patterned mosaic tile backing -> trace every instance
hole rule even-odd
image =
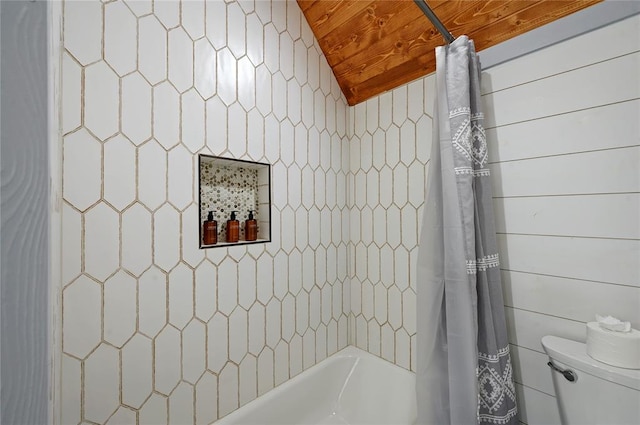
[[[218,241],[224,241],[226,233],[226,223],[232,211],[236,211],[236,217],[240,222],[240,241],[244,240],[244,222],[248,217],[249,211],[254,210],[254,219],[259,220],[258,213],[258,170],[254,169],[216,164],[203,158],[200,163],[200,224],[204,223],[207,218],[209,210],[214,212],[214,218],[218,223]]]

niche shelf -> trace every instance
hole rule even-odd
[[[270,193],[271,173],[270,164],[225,158],[211,155],[199,154],[199,245],[201,249],[271,242],[271,204]],[[203,240],[203,225],[207,218],[209,210],[214,212],[214,218],[217,222],[218,242],[212,245],[204,245]],[[236,218],[239,222],[239,242],[226,243],[226,223],[232,211],[237,211]],[[250,209],[254,211],[254,217],[257,221],[258,229],[258,238],[254,241],[245,241],[245,221],[248,217]]]

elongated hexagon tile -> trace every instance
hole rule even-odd
[[[139,424],[151,424],[166,425],[168,422],[168,400],[165,396],[155,393],[153,393],[149,399],[145,403],[139,411]]]
[[[257,276],[260,276],[260,283],[257,287],[257,300],[265,306],[273,296],[273,259],[270,255],[266,254],[261,255],[257,262]]]
[[[82,257],[82,230],[81,214],[71,207],[65,201],[62,205],[62,275],[63,285],[69,283],[79,275],[81,271]]]
[[[247,352],[248,347],[247,343],[248,327],[248,318],[247,313],[244,309],[236,308],[229,318],[229,359],[239,364]]]
[[[225,2],[211,1],[206,2],[206,14],[205,19],[207,23],[206,28],[206,35],[216,49],[222,49],[227,43],[226,35],[227,31],[226,6]]]
[[[64,6],[64,32],[65,46],[70,52],[82,65],[86,65],[101,58],[102,38],[102,4],[99,2],[70,2]]]
[[[64,112],[62,115],[62,132],[66,133],[80,126],[81,122],[82,98],[81,89],[82,91],[82,70],[79,64],[70,56],[68,52],[64,52],[62,58],[62,90],[61,94],[62,108]]]
[[[374,292],[375,301],[374,310],[374,314],[376,319],[378,323],[385,323],[387,320],[388,311],[387,296],[387,290],[385,286],[379,283],[375,285]]]
[[[321,311],[320,310],[320,291],[317,287],[313,287],[309,295],[309,326],[313,329],[317,329],[320,322]]]
[[[122,79],[122,97],[121,120],[122,131],[135,145],[139,145],[151,137],[152,123],[152,112],[151,87],[138,71],[127,76]]]
[[[185,31],[180,27],[170,30],[168,36],[168,51],[169,55],[168,64],[168,75],[169,79],[181,94],[193,86],[193,43]]]
[[[288,32],[284,32],[280,34],[279,46],[280,44],[280,50],[279,54],[280,58],[280,70],[287,81],[294,76],[294,46],[293,41],[291,36]]]
[[[216,310],[216,268],[208,261],[203,261],[197,268],[195,272],[195,316],[206,322],[212,317]]]
[[[168,154],[168,200],[176,207],[180,210],[185,209],[193,200],[192,188],[193,182],[193,156],[185,149],[184,145],[180,144],[171,149]]]
[[[167,29],[174,28],[180,24],[180,2],[177,0],[163,0],[165,1],[154,2],[154,13],[162,23]]]
[[[264,64],[260,64],[256,69],[256,87],[260,87],[260,90],[257,90],[256,95],[256,105],[261,114],[266,117],[272,110],[272,98],[271,94],[272,78],[270,71]]]
[[[299,334],[295,334],[289,344],[289,372],[291,377],[293,377],[300,373],[303,369],[302,350],[302,338]]]
[[[257,358],[251,355],[247,355],[243,360],[239,368],[239,404],[242,406],[257,398]]]
[[[302,366],[305,370],[316,364],[316,335],[314,331],[308,328],[307,331],[302,338]],[[291,356],[291,354],[288,355]]]
[[[256,275],[256,263],[253,261],[247,261],[239,268],[238,275],[239,289],[238,291],[239,297],[238,301],[240,306],[247,310],[249,309],[256,299],[256,288],[257,284]]]
[[[139,70],[151,84],[156,84],[166,78],[167,72],[167,35],[166,31],[154,15],[149,15],[139,19],[139,33],[138,52]]]
[[[169,275],[169,322],[179,329],[183,329],[193,316],[193,271],[183,263],[181,263],[173,269]]]
[[[295,331],[296,324],[295,311],[295,299],[289,292],[284,298],[282,302],[282,338],[289,343]]]
[[[81,419],[81,400],[82,392],[81,369],[81,362],[63,353],[61,365],[61,384],[60,388],[61,420],[62,423],[79,423]]]
[[[227,148],[235,158],[244,156],[247,150],[246,137],[247,115],[245,110],[237,102],[228,108],[228,120],[227,124],[228,132],[228,137]]]
[[[137,58],[136,40],[137,34],[137,25],[136,18],[127,6],[121,2],[113,2],[105,5],[104,12],[104,20],[105,24],[104,33],[104,53],[105,59],[121,77],[122,76],[136,69]]]
[[[268,68],[271,73],[277,72],[279,67],[279,36],[277,31],[272,24],[267,24],[264,28],[264,63]]]
[[[154,210],[166,201],[167,193],[166,189],[167,169],[167,152],[154,140],[150,140],[138,149],[138,197],[140,201],[146,205],[149,209]]]
[[[206,350],[205,346],[206,334],[206,329],[204,324],[197,320],[192,320],[182,332],[182,361],[183,379],[188,382],[194,384],[197,382],[206,369]]]
[[[195,153],[203,147],[205,142],[205,104],[202,98],[195,89],[191,89],[182,95],[182,143],[190,152]]]
[[[309,323],[309,299],[308,295],[306,291],[301,291],[296,297],[295,302],[296,300],[296,326],[297,332],[302,336],[308,327]]]
[[[133,334],[136,328],[136,318],[137,314],[136,307],[136,282],[134,278],[121,270],[106,281],[103,286],[104,294],[104,340],[111,343],[117,347],[121,347]]]
[[[228,48],[218,51],[217,60],[217,93],[221,100],[228,106],[232,104],[236,99],[236,88],[237,80],[236,67],[237,69],[236,59]]]
[[[402,297],[402,301],[403,327],[409,335],[415,334],[416,330],[416,294],[412,289],[408,289],[403,292]]]
[[[193,267],[195,267],[205,258],[206,250],[199,249],[200,243],[200,235],[198,227],[199,217],[199,204],[195,203],[191,203],[182,213],[182,259],[188,264]],[[190,157],[192,161],[196,157]]]
[[[258,358],[258,394],[262,395],[274,387],[274,353],[269,347],[265,347],[262,351]]]
[[[227,45],[236,58],[242,57],[245,53],[245,15],[240,7],[235,2],[227,5]]]
[[[110,415],[116,411],[119,405],[119,378],[120,374],[119,355],[119,350],[103,343],[98,349],[91,354],[85,362],[84,367],[84,418],[99,423],[104,423]]]
[[[206,126],[207,138],[206,142],[207,146],[212,152],[215,155],[221,155],[225,151],[227,142],[227,108],[218,96],[215,96],[206,101]]]
[[[402,327],[402,296],[399,290],[393,285],[388,291],[388,321],[391,326],[395,331]]]
[[[263,39],[263,26],[256,14],[251,14],[246,16],[247,33],[246,35],[247,39],[246,41],[247,55],[253,64],[257,66],[263,61],[263,48],[264,44]]]
[[[245,56],[238,61],[237,68],[239,85],[238,83],[238,100],[247,112],[255,106],[255,96],[256,92],[255,77],[255,67],[248,58]]]
[[[136,276],[140,276],[151,264],[152,260],[152,237],[151,214],[141,204],[137,203],[126,210],[122,215],[122,222],[121,226],[122,234],[122,266]]]
[[[179,227],[180,217],[178,211],[171,205],[165,204],[154,213],[154,263],[166,271],[170,270],[178,263],[180,254],[180,225]]]
[[[274,295],[280,300],[282,300],[286,294],[288,290],[288,278],[287,274],[288,268],[288,256],[284,251],[280,250],[274,258]]]
[[[137,409],[140,408],[152,391],[153,360],[152,353],[152,341],[148,338],[140,334],[136,334],[122,349],[122,402]]]
[[[181,21],[182,25],[186,31],[193,40],[197,40],[204,36],[205,32],[205,4],[204,0],[192,0],[185,2],[181,2]]]
[[[287,110],[287,84],[281,72],[278,72],[273,75],[272,80],[272,90],[273,112],[275,116],[279,121],[283,120],[286,116]]]
[[[119,233],[119,218],[117,212],[102,202],[89,210],[85,215],[84,249],[85,257],[85,271],[99,280],[103,281],[116,271],[119,265],[120,250]]]
[[[179,95],[171,84],[166,81],[154,87],[154,115],[153,113],[154,124],[153,128],[154,136],[161,145],[167,149],[169,149],[179,143],[180,131],[180,99]]]
[[[172,424],[183,424],[188,425],[193,423],[194,414],[193,410],[194,398],[194,387],[186,382],[181,382],[169,398],[169,422]]]
[[[228,359],[228,318],[217,312],[207,324],[207,369],[215,373],[219,373],[224,366]]]
[[[161,270],[153,266],[142,275],[138,281],[138,296],[139,324],[139,331],[152,338],[156,336],[165,325],[167,319],[166,315],[167,311],[167,277]]]
[[[226,315],[229,315],[237,305],[237,286],[238,282],[237,273],[237,263],[227,257],[218,267],[218,310]]]
[[[266,307],[266,341],[268,346],[274,349],[281,338],[281,304],[279,300],[273,298]]]
[[[195,413],[196,425],[208,425],[217,419],[217,409],[218,389],[218,381],[217,376],[207,371],[201,378],[195,386]]]
[[[103,178],[104,192],[104,199],[116,208],[121,211],[135,199],[136,193],[136,166],[135,149],[133,145],[120,134],[105,143],[104,148],[104,174]]]
[[[176,387],[181,376],[181,349],[180,332],[171,326],[166,326],[155,339],[154,346],[155,360],[154,365],[155,381],[155,390],[163,394],[168,395]]]
[[[119,92],[119,83],[117,75],[111,70],[105,62],[101,61],[87,67],[85,71],[84,119],[85,126],[100,139],[104,140],[113,135],[118,131],[119,106],[120,99]]]
[[[137,421],[136,416],[136,412],[128,407],[120,406],[116,412],[109,418],[105,425],[136,425]]]
[[[252,159],[257,161],[262,159],[264,152],[264,119],[257,109],[253,108],[248,114],[247,135],[247,152]]]
[[[65,137],[63,144],[63,197],[81,211],[86,209],[100,199],[101,193],[101,168],[94,165],[101,163],[101,147],[99,142],[84,129],[82,129]]]
[[[63,307],[63,351],[78,357],[83,358],[100,343],[101,338],[102,316],[101,318],[102,295],[100,285],[85,276],[81,276],[74,282],[64,289],[62,297]]]
[[[225,390],[218,393],[219,409],[219,415],[222,416],[226,415],[239,407],[238,392],[239,385],[238,378],[238,366],[232,363],[228,363],[221,372],[218,378],[219,382],[219,388],[223,388]]]
[[[216,52],[207,39],[201,39],[196,41],[194,47],[195,52],[194,75],[194,84],[197,91],[199,92],[203,99],[207,100],[215,94],[216,88]]]
[[[387,220],[387,244],[393,249],[397,248],[400,243],[401,234],[397,230],[397,225],[400,221],[400,210],[394,204],[386,210]]]
[[[258,303],[255,303],[249,311],[248,348],[249,353],[257,356],[263,350],[265,343],[265,307]]]
[[[280,340],[280,341],[274,350],[274,380],[276,385],[279,385],[289,379],[289,346],[284,340]],[[313,334],[313,331],[308,331],[307,334]]]

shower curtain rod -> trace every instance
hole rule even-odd
[[[413,0],[426,16],[429,19],[444,38],[447,43],[448,44],[454,41],[455,37],[448,31],[444,25],[433,11],[428,5],[425,0]]]

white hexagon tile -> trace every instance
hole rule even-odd
[[[63,356],[61,406],[63,422],[209,424],[351,343],[407,368],[414,366],[415,328],[415,287],[410,267],[415,266],[431,118],[424,113],[428,77],[350,108],[295,0],[231,1],[178,0],[156,1],[66,1],[64,2],[62,61],[63,242],[62,343]],[[199,250],[198,153],[272,164],[272,241],[266,244]]]

